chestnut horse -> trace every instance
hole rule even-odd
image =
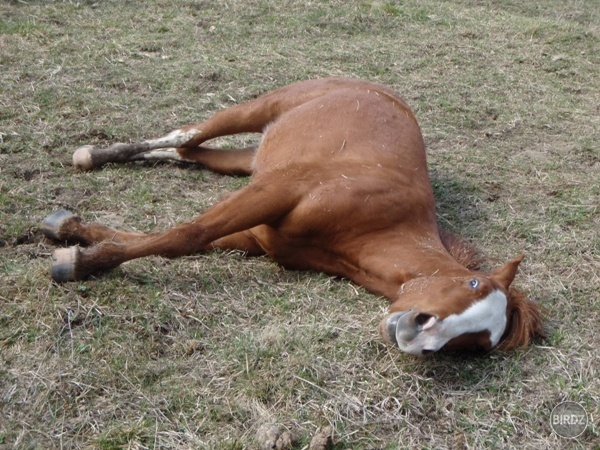
[[[83,146],[72,155],[75,168],[90,170],[109,162],[167,159],[200,164],[218,173],[253,175],[250,183],[190,221],[163,232],[147,234],[120,231],[96,224],[84,224],[80,218],[62,209],[44,219],[41,227],[48,238],[82,245],[54,251],[51,275],[58,282],[80,279],[97,272],[112,269],[129,260],[156,254],[170,258],[216,249],[238,249],[250,255],[266,254],[286,268],[319,271],[347,278],[390,301],[389,313],[378,326],[383,340],[410,354],[421,355],[443,349],[488,351],[497,346],[506,350],[528,344],[531,338],[542,333],[539,306],[511,287],[522,255],[487,273],[476,270],[476,253],[460,239],[438,229],[433,192],[428,174],[423,138],[415,116],[402,98],[385,86],[353,79],[329,78],[296,83],[218,113],[202,123],[181,128],[160,138],[132,144],[115,144],[105,148]],[[222,151],[201,145],[212,138],[246,132],[263,133],[259,146]]]

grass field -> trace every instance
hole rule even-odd
[[[330,425],[336,449],[600,448],[600,299],[600,7],[597,0],[310,1],[276,0],[173,1],[4,1],[0,3],[0,448],[258,449],[257,429],[273,424],[294,436],[296,449],[304,449],[318,430]],[[247,181],[174,164],[111,165],[88,173],[75,172],[69,162],[76,146],[152,138],[290,82],[329,75],[359,77],[386,84],[401,92],[417,113],[425,135],[441,225],[477,243],[490,258],[489,268],[523,252],[528,254],[515,283],[545,308],[548,338],[509,355],[496,352],[481,358],[444,354],[418,359],[382,345],[375,329],[387,302],[348,282],[319,274],[284,271],[266,258],[248,259],[239,254],[212,253],[174,260],[149,257],[89,280],[58,285],[49,279],[50,255],[54,247],[38,230],[42,217],[61,207],[78,213],[87,220],[140,231],[160,230],[190,218]],[[558,438],[549,425],[552,408],[565,399],[583,404],[591,423],[577,439]],[[225,147],[253,136],[220,140]]]

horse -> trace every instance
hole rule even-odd
[[[481,271],[479,253],[463,239],[438,227],[434,196],[428,172],[424,141],[416,116],[404,100],[390,88],[372,82],[345,78],[326,78],[298,82],[221,111],[201,123],[185,126],[160,137],[135,143],[119,143],[104,147],[85,145],[73,152],[73,166],[80,170],[94,170],[107,163],[166,160],[198,164],[219,174],[251,176],[251,182],[189,221],[164,231],[147,234],[121,231],[98,224],[85,224],[79,216],[62,209],[44,218],[41,227],[47,238],[76,245],[53,251],[51,277],[59,283],[74,280],[115,268],[128,260],[154,255],[171,258],[219,249],[241,251],[250,256],[266,254],[286,269],[319,271],[347,279],[389,300],[389,311],[377,326],[383,341],[412,355],[423,355],[443,349],[486,353],[495,348],[508,350],[527,345],[533,337],[543,334],[540,307],[512,286],[523,254],[488,272]],[[241,133],[263,133],[259,145],[234,149],[217,149],[204,144],[214,138]]]

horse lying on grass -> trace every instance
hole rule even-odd
[[[97,168],[108,162],[167,159],[200,164],[218,173],[252,175],[252,182],[190,221],[160,233],[145,234],[119,231],[97,224],[86,225],[76,216],[62,209],[44,219],[42,228],[48,237],[81,245],[54,251],[51,277],[58,282],[80,279],[97,272],[112,269],[129,260],[156,254],[170,258],[217,249],[240,250],[250,255],[266,254],[286,268],[319,271],[346,278],[390,300],[389,313],[378,326],[382,339],[406,352],[421,355],[443,349],[488,351],[497,346],[506,350],[528,344],[531,338],[542,333],[539,306],[511,287],[522,255],[487,273],[478,271],[477,253],[459,238],[438,229],[433,193],[428,174],[423,138],[413,112],[397,94],[383,86],[360,80],[331,78],[296,83],[240,105],[221,111],[202,123],[178,129],[161,138],[130,144],[115,144],[103,149],[86,145],[74,151],[73,165],[83,171]],[[264,134],[258,146],[229,150],[218,150],[201,145],[214,137],[253,131]]]

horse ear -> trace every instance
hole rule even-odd
[[[510,260],[503,266],[499,268],[492,270],[491,276],[503,286],[508,292],[510,285],[514,279],[518,269],[520,262],[524,259],[525,255],[522,255]]]

